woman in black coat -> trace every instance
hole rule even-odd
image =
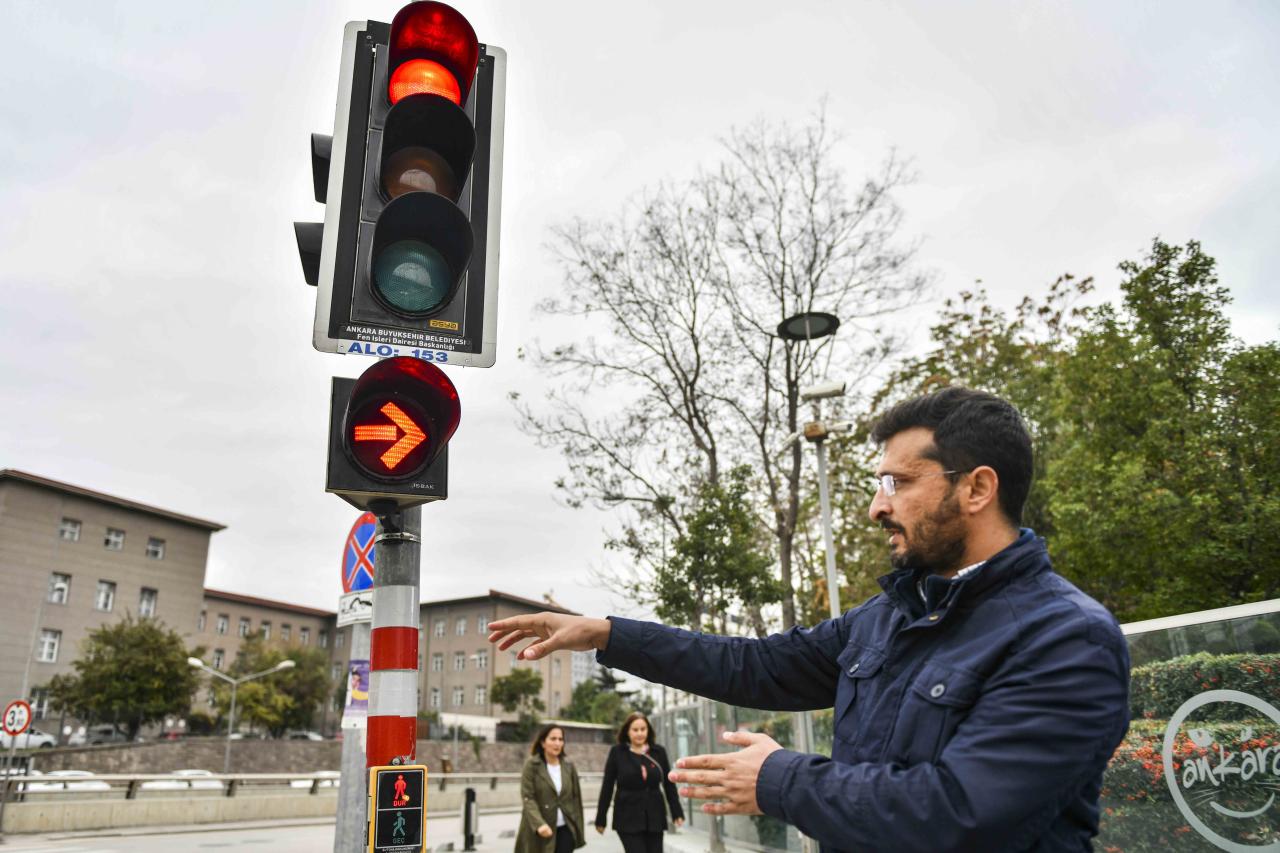
[[[617,793],[614,809],[613,828],[618,833],[626,853],[661,853],[663,848],[662,837],[667,825],[667,816],[663,801],[665,796],[672,820],[677,827],[683,825],[684,818],[676,787],[668,778],[670,764],[664,749],[655,743],[652,726],[643,714],[633,713],[625,721],[618,733],[618,743],[610,751],[605,768],[595,825],[598,832],[604,833],[609,806],[614,797],[615,784]]]

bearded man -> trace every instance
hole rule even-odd
[[[492,622],[490,638],[502,648],[537,637],[519,656],[531,661],[558,649],[596,649],[599,663],[718,700],[748,707],[793,711],[835,708],[832,757],[792,752],[761,733],[725,733],[738,752],[681,758],[670,776],[710,814],[769,814],[794,825],[830,851],[1079,851],[1092,849],[1103,770],[1128,727],[1128,652],[1121,630],[1107,610],[1052,570],[1043,540],[1019,524],[1033,472],[1031,439],[1017,409],[994,395],[953,387],[898,404],[875,425],[871,436],[883,449],[868,515],[888,533],[893,572],[879,579],[883,592],[838,618],[761,639],[716,637],[615,617],[606,620],[542,613]]]

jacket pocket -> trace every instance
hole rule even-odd
[[[924,666],[912,681],[910,688],[906,693],[890,747],[890,754],[909,765],[937,761],[976,701],[981,689],[982,679],[974,673],[940,664],[932,663]]]
[[[852,745],[857,741],[861,728],[859,709],[870,704],[874,682],[870,681],[881,671],[885,657],[882,650],[851,644],[836,658],[842,672],[836,687],[836,698],[834,708],[834,736],[846,744]]]

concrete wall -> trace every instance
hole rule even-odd
[[[305,793],[258,794],[234,797],[214,796],[185,798],[66,800],[49,800],[38,802],[10,803],[4,815],[4,832],[9,833],[48,833],[124,827],[181,825],[275,819],[335,816],[337,807],[337,792],[331,789],[312,795]]]
[[[225,740],[221,738],[189,738],[182,740],[76,748],[41,749],[33,753],[33,768],[42,771],[76,769],[105,774],[163,773],[181,769],[198,768],[221,773]],[[340,769],[341,744],[336,741],[232,740],[231,771],[243,773],[303,773]],[[480,744],[479,757],[470,743],[460,742],[457,756],[452,757],[452,771],[457,772],[519,772],[528,753],[528,745],[512,743]],[[569,744],[568,755],[580,772],[602,772],[609,748],[609,744]],[[453,752],[453,742],[419,740],[417,750],[418,760],[435,773],[443,770],[442,759]]]

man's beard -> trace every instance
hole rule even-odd
[[[961,520],[961,511],[953,490],[937,508],[926,516],[908,533],[903,526],[886,519],[882,521],[882,528],[899,532],[904,540],[902,549],[891,552],[890,561],[894,569],[909,569],[934,573],[945,573],[958,569],[966,549],[966,532]]]

